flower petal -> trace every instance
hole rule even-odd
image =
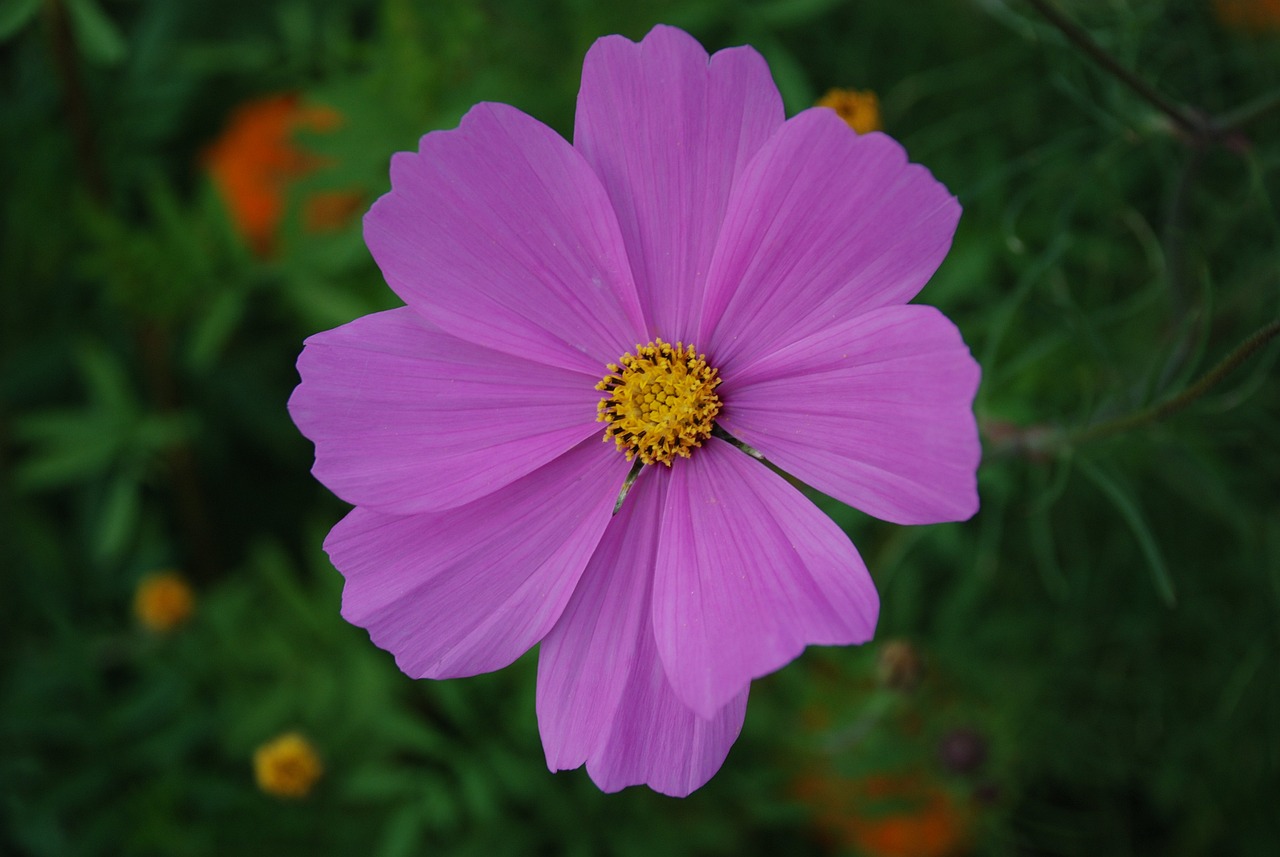
[[[315,476],[345,501],[389,514],[406,514],[455,507],[485,495],[540,467],[600,430],[595,420],[596,379],[574,371],[539,365],[532,368],[522,359],[463,341],[433,328],[410,309],[401,308],[368,316],[309,338],[297,365],[303,380],[289,401],[290,413],[302,432],[316,444]]]
[[[667,795],[684,796],[699,788],[719,769],[742,726],[748,693],[744,690],[709,719],[703,719],[680,701],[669,684],[656,650],[652,621],[651,598],[659,528],[666,480],[644,471],[609,526],[561,618],[541,643],[537,692],[538,719],[549,768],[554,771],[587,765],[590,776],[607,793],[641,783]]]
[[[884,134],[855,135],[831,109],[812,109],[796,115],[776,133],[749,164],[734,189],[711,268],[697,341],[728,379],[736,368],[845,318],[881,306],[906,303],[923,287],[947,253],[960,211],[957,201],[924,167],[908,164],[902,147]]]
[[[630,349],[645,328],[615,214],[598,179],[575,149],[547,126],[504,104],[479,104],[464,117],[456,130],[434,132],[422,137],[418,153],[398,153],[391,161],[391,191],[376,202],[364,220],[366,242],[391,288],[432,323],[462,339],[555,366],[603,374],[600,368]]]
[[[878,596],[862,561],[844,533],[806,498],[765,466],[714,437],[687,460],[677,460],[668,472],[670,481],[663,515],[654,588],[654,625],[658,650],[676,695],[702,716],[710,717],[747,687],[748,682],[789,662],[807,645],[863,643],[872,636],[878,612]]]
[[[933,307],[912,305],[878,309],[813,335],[744,369],[721,387],[727,404],[719,422],[731,434],[761,451],[771,462],[821,491],[880,518],[905,525],[968,519],[979,508],[975,474],[982,452],[972,405],[981,372],[954,325]]]
[[[593,438],[502,490],[450,511],[391,517],[358,507],[335,526],[324,544],[332,562],[346,577],[341,614],[351,623],[367,628],[374,643],[394,654],[401,669],[414,678],[444,678],[477,674],[505,667],[538,642],[557,621],[607,524],[629,465],[611,448]]]
[[[646,624],[647,632],[637,653],[606,744],[586,762],[589,775],[602,791],[615,792],[630,785],[645,784],[656,791],[674,797],[685,797],[702,786],[719,770],[743,727],[749,692],[744,688],[709,719],[704,719],[681,701],[671,686],[657,652],[651,625]]]
[[[575,124],[574,143],[601,178],[617,214],[650,329],[647,335],[689,342],[696,331],[696,316],[707,272],[734,178],[784,119],[782,102],[762,56],[747,47],[718,51],[709,61],[706,51],[688,33],[658,25],[638,45],[620,36],[603,37],[592,46],[585,60]]]

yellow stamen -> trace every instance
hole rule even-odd
[[[617,364],[608,364],[609,373],[595,387],[610,394],[598,403],[598,421],[607,422],[604,441],[612,439],[629,461],[638,458],[644,464],[663,463],[669,467],[675,456],[687,457],[709,437],[722,405],[714,390],[721,382],[717,370],[706,363],[705,356],[697,354],[694,347],[677,343],[674,347],[658,338],[644,346],[637,345],[634,356],[628,352]]]

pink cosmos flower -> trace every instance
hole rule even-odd
[[[708,55],[689,34],[658,26],[639,45],[616,35],[598,40],[586,57],[572,146],[540,122],[504,104],[478,104],[455,130],[432,132],[391,162],[391,189],[364,218],[366,240],[389,285],[408,304],[308,338],[290,411],[316,448],[315,476],[355,508],[330,534],[324,547],[346,578],[342,612],[413,677],[448,678],[501,669],[539,643],[537,716],[550,769],[581,767],[607,792],[640,782],[667,794],[686,795],[706,782],[721,765],[742,726],[750,681],[788,663],[809,644],[858,644],[872,637],[879,606],[874,584],[846,535],[787,481],[740,447],[745,443],[792,476],[865,512],[902,525],[961,520],[975,513],[979,443],[971,406],[980,373],[954,325],[933,308],[909,304],[945,257],[960,212],[957,201],[887,135],[855,135],[831,109],[808,109],[788,121],[764,60],[745,46]]]

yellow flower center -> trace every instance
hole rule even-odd
[[[711,434],[715,419],[722,407],[721,401],[714,391],[721,381],[717,370],[706,363],[705,356],[697,354],[694,347],[677,343],[674,347],[659,338],[620,358],[619,364],[608,364],[609,373],[595,387],[609,395],[598,403],[598,420],[607,423],[604,440],[612,438],[629,461],[638,458],[644,464],[662,463],[669,466],[676,455],[686,457]]]

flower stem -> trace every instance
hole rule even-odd
[[[1177,412],[1203,396],[1265,345],[1280,332],[1280,319],[1265,326],[1246,339],[1216,365],[1183,391],[1151,406],[1121,417],[1061,435],[1059,446],[1070,447],[1122,433],[1163,419]]]
[[[1059,11],[1046,0],[1027,0],[1035,9],[1070,41],[1106,70],[1140,96],[1169,117],[1179,127],[1194,138],[1201,140],[1218,137],[1219,131],[1216,123],[1173,102],[1123,65],[1102,47],[1082,28]]]
[[[1183,253],[1186,215],[1192,188],[1204,158],[1204,148],[1192,147],[1173,184],[1160,240],[1165,263],[1165,280],[1171,318],[1175,319],[1189,319],[1193,312],[1192,301],[1186,281],[1186,261]],[[1166,383],[1184,363],[1191,350],[1191,337],[1183,336],[1174,346],[1159,379],[1157,390],[1163,391]]]
[[[1218,117],[1215,124],[1220,131],[1232,130],[1240,128],[1280,108],[1280,90],[1275,90],[1225,113]]]
[[[1023,457],[1035,460],[1046,460],[1084,444],[1120,434],[1166,418],[1202,397],[1280,333],[1280,320],[1276,320],[1260,329],[1241,343],[1215,366],[1182,391],[1153,405],[1105,422],[1072,430],[1066,430],[1047,424],[1019,425],[999,420],[982,420],[980,427],[984,440],[984,459],[989,460],[1012,457]]]
[[[88,91],[85,85],[76,37],[63,0],[46,0],[44,5],[49,25],[53,63],[61,80],[68,125],[73,139],[77,165],[90,200],[97,207],[106,208],[110,202],[110,190],[97,142]],[[189,441],[183,439],[168,449],[166,454],[170,483],[176,499],[175,516],[187,554],[184,565],[197,578],[210,579],[220,568],[217,551],[195,455]],[[180,410],[179,386],[173,372],[171,335],[162,325],[143,321],[133,332],[152,403],[160,413],[174,413]]]
[[[89,103],[81,71],[76,43],[66,9],[60,0],[46,0],[45,9],[49,25],[53,60],[62,84],[66,112],[75,147],[76,157],[82,178],[94,202],[105,203],[108,193],[104,170],[98,153]]]

